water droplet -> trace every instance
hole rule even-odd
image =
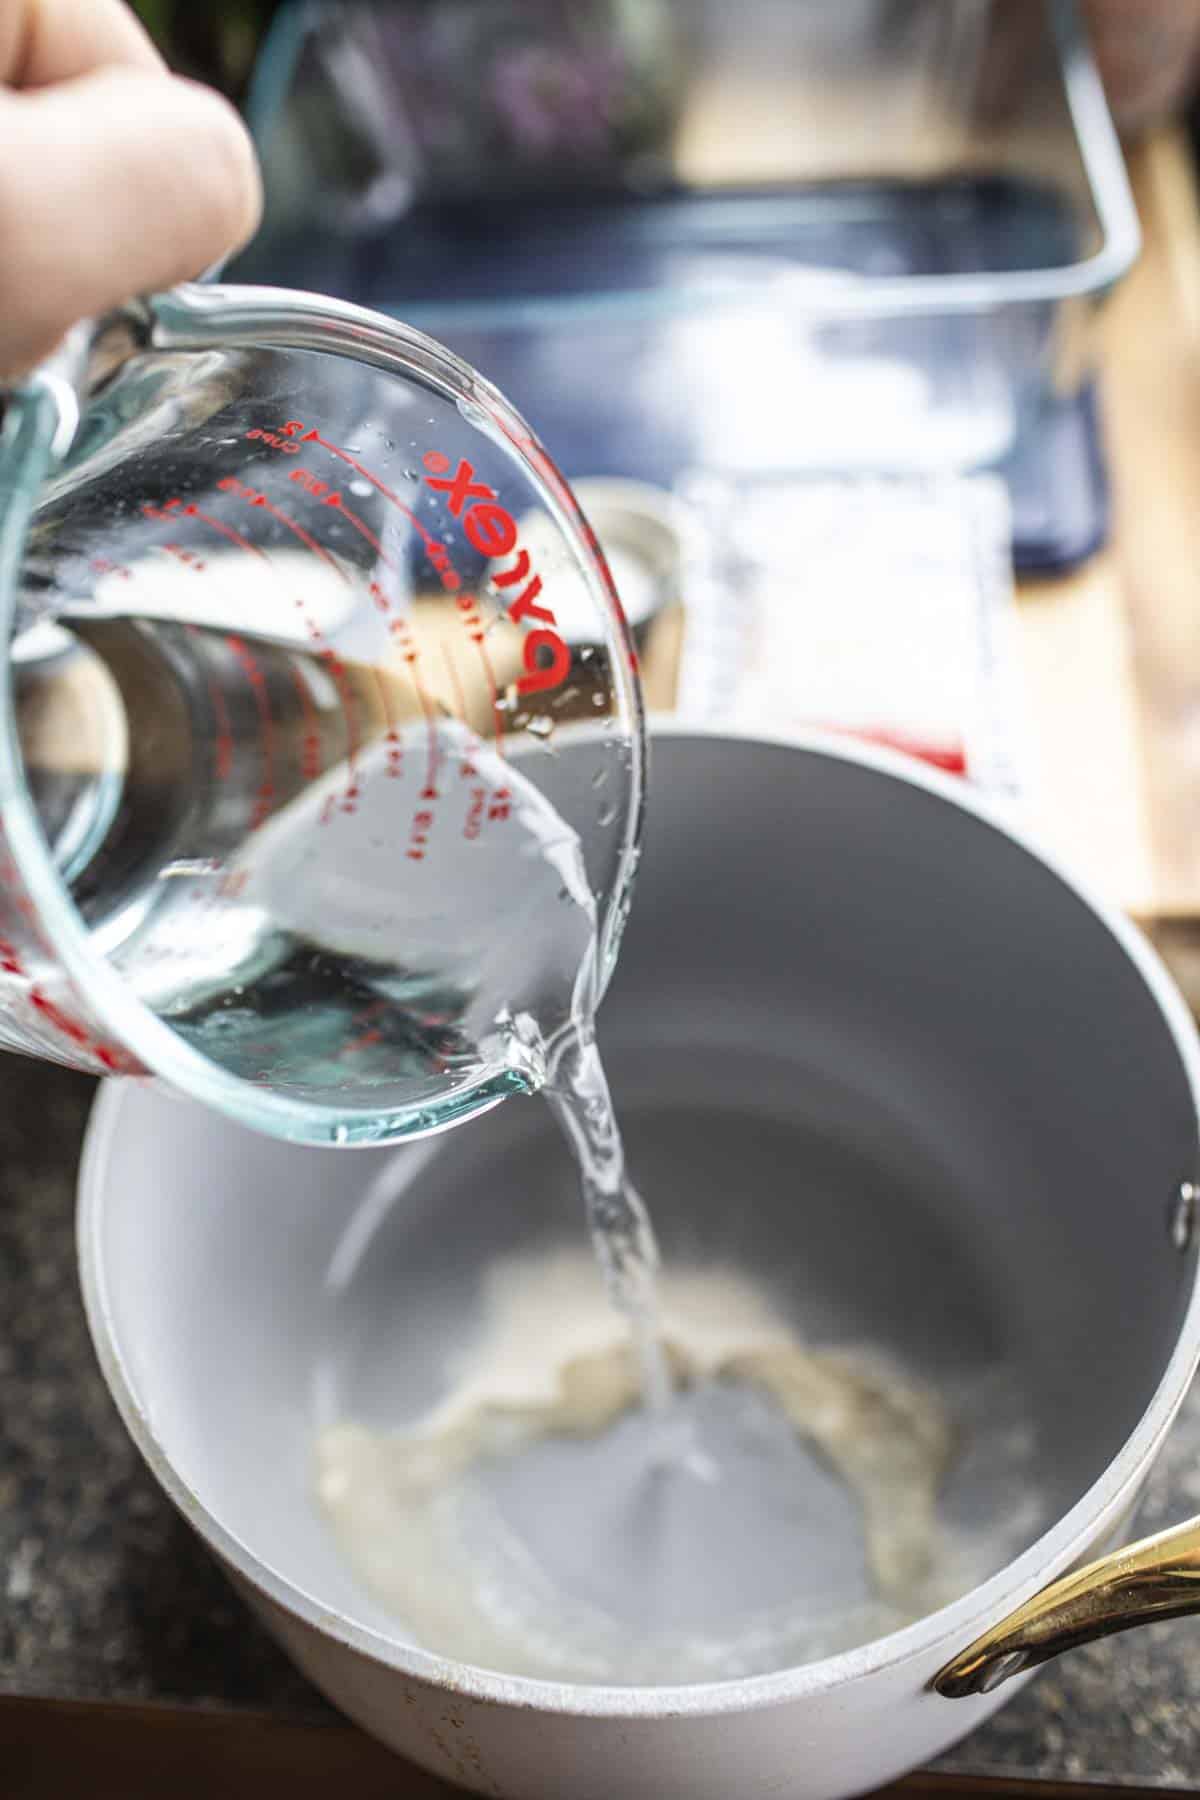
[[[332,1139],[335,1145],[343,1146],[349,1141],[349,1127],[343,1123],[340,1123],[333,1128],[332,1135]]]
[[[592,697],[592,704],[597,709],[603,708],[607,702],[607,697],[601,693],[595,693]]]
[[[554,730],[554,720],[547,715],[539,715],[530,719],[526,727],[529,733],[539,739],[546,740],[550,738]]]
[[[608,771],[606,766],[600,766],[593,774],[591,778],[591,785],[594,789],[598,789],[604,786],[608,779]]]
[[[585,663],[593,659],[595,655],[595,651],[593,647],[589,646],[585,646],[580,649],[578,653],[580,661]]]
[[[1014,1676],[1026,1668],[1028,1659],[1026,1651],[1013,1651],[1001,1655],[985,1667],[977,1678],[979,1691],[985,1694],[990,1693]]]
[[[1189,1181],[1181,1183],[1172,1201],[1168,1216],[1168,1231],[1172,1245],[1178,1250],[1183,1251],[1190,1247],[1195,1230],[1197,1210],[1197,1187]]]
[[[210,1015],[202,1027],[205,1034],[220,1037],[232,1035],[244,1027],[255,1023],[256,1015],[251,1008],[228,1008]]]
[[[366,480],[356,479],[349,484],[351,492],[357,496],[362,497],[370,497],[373,491],[370,484]]]
[[[346,454],[357,455],[361,454],[361,447],[356,444],[344,446]]]
[[[418,472],[414,469],[405,468],[404,473],[404,477],[406,481],[415,482],[418,480]]]
[[[611,803],[606,803],[600,807],[597,816],[599,824],[603,827],[607,827],[613,823],[617,816],[618,809],[616,805]]]

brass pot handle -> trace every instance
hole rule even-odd
[[[956,1698],[990,1692],[1015,1675],[1039,1665],[1071,1648],[1151,1621],[1200,1612],[1200,1517],[1108,1554],[1055,1581],[980,1637],[939,1671],[930,1684],[941,1696]]]

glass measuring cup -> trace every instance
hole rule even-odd
[[[254,1127],[305,1142],[373,1142],[431,1131],[540,1082],[557,1037],[598,1002],[615,957],[635,866],[642,811],[643,723],[632,647],[602,554],[560,476],[517,413],[470,368],[419,333],[347,304],[271,289],[191,286],[140,302],[84,329],[7,401],[0,450],[0,1044],[100,1072],[152,1073]]]

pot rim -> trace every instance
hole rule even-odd
[[[624,1719],[726,1715],[836,1691],[850,1682],[935,1652],[939,1663],[1090,1552],[1104,1526],[1115,1523],[1158,1452],[1200,1361],[1200,1257],[1179,1334],[1154,1394],[1128,1439],[1092,1486],[1020,1555],[959,1599],[880,1639],[793,1669],[721,1681],[660,1687],[562,1683],[498,1674],[418,1648],[336,1614],[257,1554],[219,1521],[187,1486],[155,1437],[119,1348],[101,1249],[108,1155],[130,1087],[129,1079],[104,1082],[88,1124],[78,1182],[77,1248],[85,1312],[102,1373],[130,1435],[161,1487],[201,1538],[250,1586],[318,1635],[397,1673],[480,1702],[566,1716]],[[1139,972],[1173,1040],[1196,1107],[1200,1142],[1200,1039],[1182,998],[1157,955],[1132,922],[1065,867],[998,803],[904,754],[825,732],[735,731],[673,717],[651,719],[651,737],[724,741],[746,746],[822,755],[877,771],[931,794],[997,830],[1042,865],[1091,910]]]

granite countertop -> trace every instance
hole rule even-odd
[[[306,1722],[329,1719],[330,1709],[268,1639],[147,1474],[110,1401],[90,1347],[76,1278],[73,1225],[75,1174],[93,1083],[79,1075],[5,1055],[0,1123],[0,1590],[0,1695],[203,1704]],[[940,1760],[938,1769],[963,1774],[1051,1780],[1094,1780],[1137,1786],[1200,1788],[1200,1621],[1181,1620],[1142,1629],[1072,1653],[1046,1670],[992,1721]],[[1200,1510],[1200,1390],[1193,1390],[1153,1476],[1138,1521],[1151,1531]]]

